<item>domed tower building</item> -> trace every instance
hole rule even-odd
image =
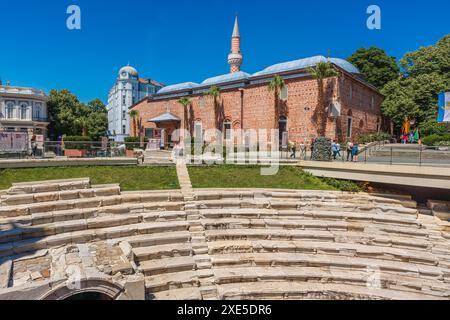
[[[115,83],[109,92],[107,109],[108,111],[108,135],[110,139],[121,142],[127,137],[136,133],[130,132],[129,107],[146,97],[150,97],[164,86],[160,83],[153,80],[140,78],[136,69],[128,65],[121,68],[119,72]]]

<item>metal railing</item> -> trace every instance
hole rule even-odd
[[[63,143],[56,141],[46,141],[43,144],[39,144],[33,148],[30,142],[26,148],[18,150],[6,149],[3,150],[0,144],[0,159],[25,159],[29,158],[48,159],[61,157],[74,158],[101,158],[124,157],[140,157],[141,153],[134,150],[146,150],[147,146],[147,142],[142,145],[138,142],[129,143],[108,141],[109,142],[77,141],[66,141]],[[390,144],[384,141],[380,141],[363,146],[356,155],[344,146],[332,161],[396,165],[437,166],[450,166],[450,147],[431,147],[415,145],[408,145]],[[288,160],[297,161],[301,160],[312,161],[311,145],[296,145],[295,156],[293,158],[293,150],[285,148],[277,151],[276,155],[281,160]],[[241,154],[235,155],[237,158],[250,159],[264,158],[264,153],[259,154],[256,150],[244,148],[243,153],[241,152],[242,148],[236,147]],[[159,149],[158,139],[153,141],[149,142],[149,149]],[[226,152],[224,148],[223,159],[228,159]]]
[[[74,158],[94,158],[117,157],[137,157],[137,154],[133,151],[136,149],[146,150],[147,143],[144,143],[142,149],[139,142],[137,143],[113,142],[108,141],[107,143],[88,141],[68,141],[64,142],[56,141],[47,141],[33,146],[30,142],[26,148],[21,150],[2,149],[0,145],[0,159],[48,159],[61,157]]]

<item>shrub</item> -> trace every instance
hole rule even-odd
[[[351,192],[362,192],[363,190],[358,184],[352,181],[344,180],[340,180],[332,178],[322,178],[323,181],[329,185],[330,185],[342,191]]]
[[[444,135],[449,132],[450,128],[449,124],[443,124],[437,123],[435,118],[431,118],[433,119],[429,119],[420,125],[421,133],[422,135],[427,136],[435,134],[440,135]]]
[[[125,138],[126,148],[128,150],[132,150],[140,148],[140,137],[127,137]],[[144,137],[144,143],[146,143],[148,142],[148,138],[146,137]]]
[[[381,141],[390,140],[391,137],[390,134],[386,133],[373,133],[375,134],[370,134],[360,135],[358,139],[358,142],[361,144],[365,144],[373,142]]]
[[[437,142],[450,141],[450,134],[439,135],[437,134],[433,134],[428,136],[427,136],[422,139],[423,144],[429,146],[435,146]]]
[[[91,138],[87,136],[67,136],[65,137],[64,138],[64,148],[67,149],[71,149],[86,150],[90,149],[94,146],[91,142]]]
[[[443,146],[445,147],[450,146],[450,141],[440,141],[436,143],[433,145],[439,147]]]
[[[331,140],[331,139],[323,137],[322,137],[315,139],[312,156],[312,160],[317,161],[332,161]]]

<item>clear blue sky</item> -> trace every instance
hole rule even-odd
[[[272,64],[319,54],[326,55],[329,48],[331,56],[345,58],[360,47],[377,46],[385,49],[391,55],[401,58],[406,52],[415,50],[419,47],[433,44],[450,31],[450,1],[442,0],[339,0],[330,1],[276,0],[171,0],[161,1],[139,0],[2,0],[0,11],[0,75],[3,81],[10,80],[12,85],[37,87],[46,90],[67,88],[86,102],[97,97],[104,101],[120,67],[129,63],[139,70],[140,76],[155,79],[167,84],[189,81],[200,82],[206,78],[228,72],[226,58],[230,48],[230,40],[235,12],[239,14],[244,60],[243,71],[254,73]],[[366,9],[371,4],[380,5],[382,12],[382,31],[371,31],[366,28]],[[82,31],[69,31],[66,27],[66,9],[71,4],[79,5],[82,12]]]

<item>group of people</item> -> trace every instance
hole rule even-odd
[[[359,154],[360,148],[358,143],[354,143],[351,141],[349,141],[346,146],[347,156],[347,161],[356,162],[358,161]],[[341,147],[340,143],[336,140],[334,140],[331,147],[334,161],[335,159],[336,161],[338,157],[342,159],[341,151]]]
[[[412,144],[417,143],[421,144],[420,136],[420,132],[418,128],[413,129],[415,130],[410,130],[408,134],[408,132],[403,133],[400,138],[402,144],[406,144],[408,143]]]

